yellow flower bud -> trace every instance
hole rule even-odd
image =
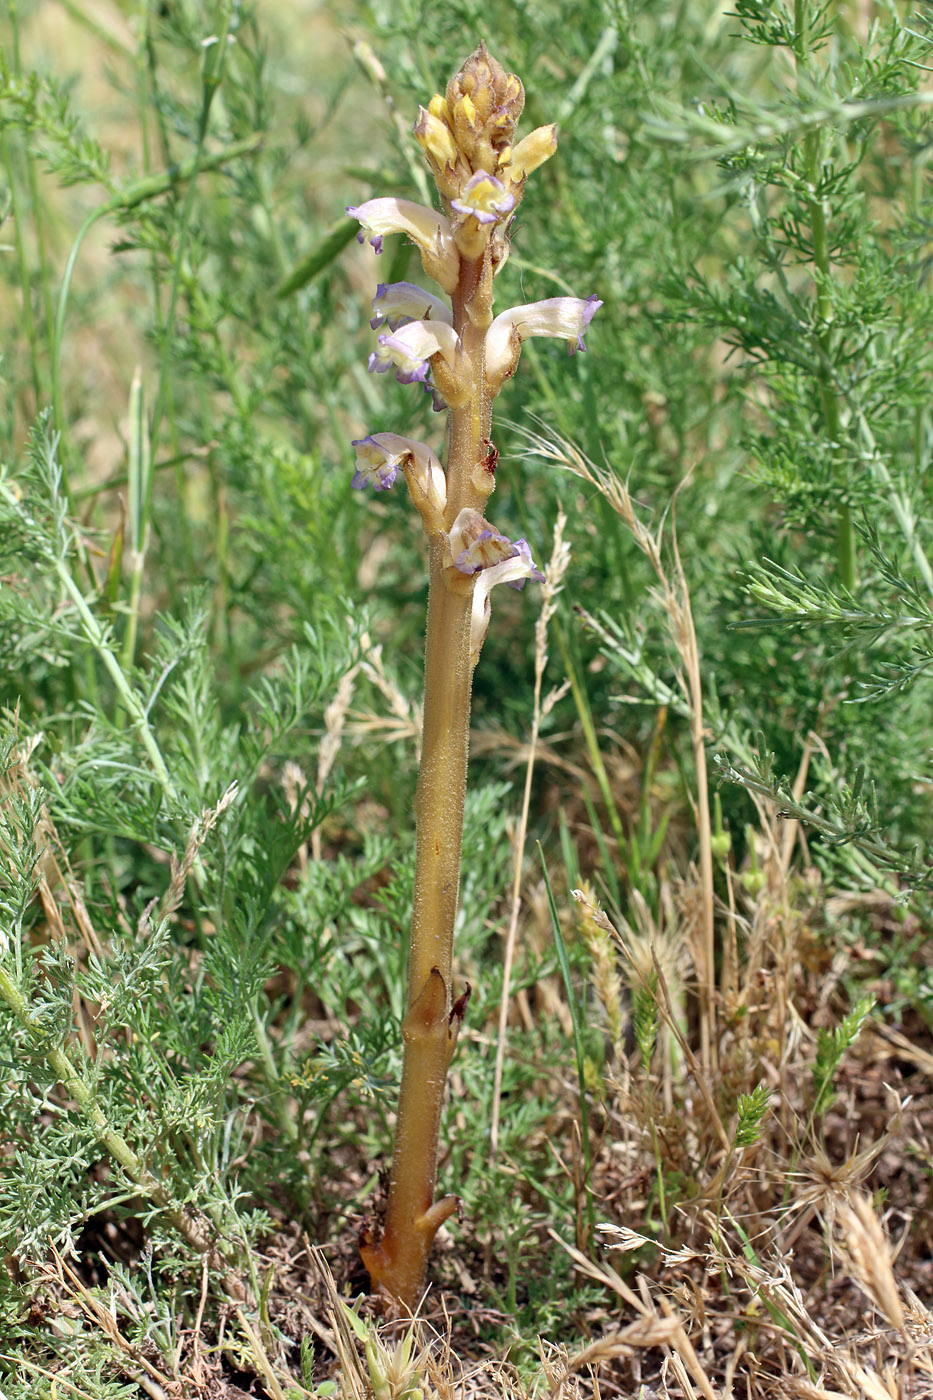
[[[419,108],[419,118],[414,128],[414,135],[434,165],[441,169],[456,163],[458,153],[452,132],[446,122],[423,108]]]
[[[510,141],[514,126],[510,112],[504,108],[500,108],[492,113],[486,124],[486,135],[491,138],[500,137],[506,141]]]
[[[480,127],[476,109],[469,95],[465,94],[456,101],[453,110],[453,126],[457,144],[469,158],[475,139],[476,132]]]
[[[514,112],[514,119],[516,123],[524,105],[524,90],[520,79],[515,74],[509,74],[507,80],[506,88],[500,104],[507,107]]]
[[[511,162],[507,172],[512,186],[521,183],[529,173],[533,171],[553,155],[557,147],[557,124],[550,124],[536,129],[524,138],[513,148]]]
[[[451,126],[449,109],[445,98],[440,94],[435,94],[431,99],[427,110],[434,116],[445,122]]]

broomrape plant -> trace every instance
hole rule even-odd
[[[414,1310],[423,1289],[428,1255],[438,1228],[458,1209],[456,1196],[435,1197],[440,1113],[446,1076],[470,994],[469,986],[454,1000],[452,978],[453,931],[458,897],[473,672],[489,626],[492,589],[502,582],[520,590],[526,579],[541,580],[526,539],[509,540],[485,515],[499,457],[491,439],[491,404],[517,367],[523,341],[532,335],[562,338],[571,352],[584,349],[583,335],[600,302],[595,298],[556,297],[493,314],[494,280],[509,255],[509,229],[529,175],[556,151],[556,125],[542,126],[512,145],[524,102],[524,86],[480,45],[449,83],[420,113],[414,131],[437,182],[443,213],[395,197],[376,198],[346,211],[362,225],[358,238],[380,253],[385,235],[404,233],[420,250],[423,270],[445,296],[406,282],[378,285],[372,327],[380,331],[368,368],[378,374],[393,368],[400,383],[422,383],[433,392],[435,408],[448,413],[444,464],[428,446],[396,434],[377,432],[356,441],[355,488],[387,490],[401,471],[430,543],[430,578],[426,646],[423,743],[416,797],[417,845],[406,1014],[403,1021],[404,1059],[388,1205],[380,1237],[368,1228],[360,1247],[374,1290]]]

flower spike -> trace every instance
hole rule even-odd
[[[439,1127],[445,1081],[467,1001],[453,986],[453,941],[459,885],[472,678],[490,623],[492,590],[503,583],[520,590],[527,579],[542,580],[526,539],[511,540],[486,518],[485,505],[496,484],[498,453],[492,441],[491,404],[517,366],[524,340],[531,336],[560,337],[571,352],[583,350],[586,328],[601,303],[598,298],[557,297],[493,313],[495,279],[509,256],[510,230],[528,178],[557,148],[557,126],[544,125],[515,141],[524,102],[523,85],[480,45],[458,72],[420,111],[413,131],[436,181],[441,212],[401,198],[374,198],[346,211],[360,223],[359,239],[380,252],[386,234],[403,233],[418,247],[425,275],[438,285],[443,297],[409,282],[380,283],[373,301],[372,328],[378,335],[369,368],[378,375],[393,368],[402,383],[421,383],[433,391],[435,408],[449,413],[444,466],[427,446],[393,433],[375,433],[356,441],[355,489],[387,490],[402,472],[428,538],[430,566],[422,745],[416,801],[417,849],[408,967],[408,989],[402,1029],[404,1055],[392,1173],[385,1219],[361,1240],[361,1253],[375,1292],[394,1298],[413,1313],[422,1297],[428,1256],[437,1229],[457,1209],[456,1197],[435,1198]]]

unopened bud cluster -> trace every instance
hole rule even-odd
[[[456,219],[455,237],[462,254],[476,258],[490,241],[495,266],[500,266],[507,254],[507,238],[501,226],[520,200],[526,176],[556,150],[556,125],[539,128],[513,148],[512,141],[524,104],[524,89],[517,76],[506,73],[481,45],[447,86],[446,96],[435,95],[427,109],[422,108],[414,131],[428,158],[442,199]]]
[[[373,329],[379,333],[368,367],[376,374],[393,368],[400,383],[421,383],[433,393],[435,409],[449,409],[456,420],[445,467],[428,447],[395,434],[377,432],[357,441],[355,488],[389,489],[401,470],[429,538],[443,546],[445,584],[452,592],[473,592],[471,651],[474,665],[488,626],[490,588],[499,581],[520,588],[526,578],[539,578],[525,540],[510,541],[485,518],[484,505],[495,484],[496,452],[489,437],[491,402],[517,367],[523,341],[532,335],[564,338],[570,352],[584,349],[583,335],[600,302],[595,298],[556,297],[493,314],[493,280],[508,257],[510,224],[524,191],[527,176],[554,153],[557,143],[556,125],[541,126],[516,143],[514,137],[525,100],[519,77],[506,72],[481,44],[447,86],[420,111],[414,132],[430,164],[443,207],[441,212],[398,197],[376,198],[346,211],[361,223],[359,238],[380,253],[385,235],[402,232],[418,247],[424,272],[444,295],[404,282],[379,285],[373,303]]]

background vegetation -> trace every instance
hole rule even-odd
[[[930,953],[931,347],[930,23],[926,5],[616,0],[267,5],[6,0],[0,81],[2,384],[0,510],[0,1394],[22,1398],[450,1393],[891,1396],[931,1393],[933,960]],[[401,498],[353,494],[351,437],[385,429],[439,442],[428,396],[366,375],[373,259],[342,210],[380,193],[428,196],[411,120],[480,39],[526,83],[528,126],[559,120],[560,151],[529,186],[500,304],[571,292],[604,300],[583,357],[532,341],[501,404],[496,524],[547,559],[559,516],[571,559],[548,635],[540,736],[535,747],[535,589],[499,600],[477,673],[458,960],[474,991],[446,1108],[442,1181],[464,1204],[436,1252],[426,1331],[407,1344],[350,1300],[365,1287],[353,1239],[378,1202],[397,1081],[426,578],[420,542]],[[418,277],[415,250],[387,244],[380,277]],[[713,917],[717,997],[697,997]],[[510,988],[502,977],[516,874],[520,901]],[[705,767],[715,787],[710,832],[697,797]],[[520,822],[523,778],[533,761],[528,832]]]

